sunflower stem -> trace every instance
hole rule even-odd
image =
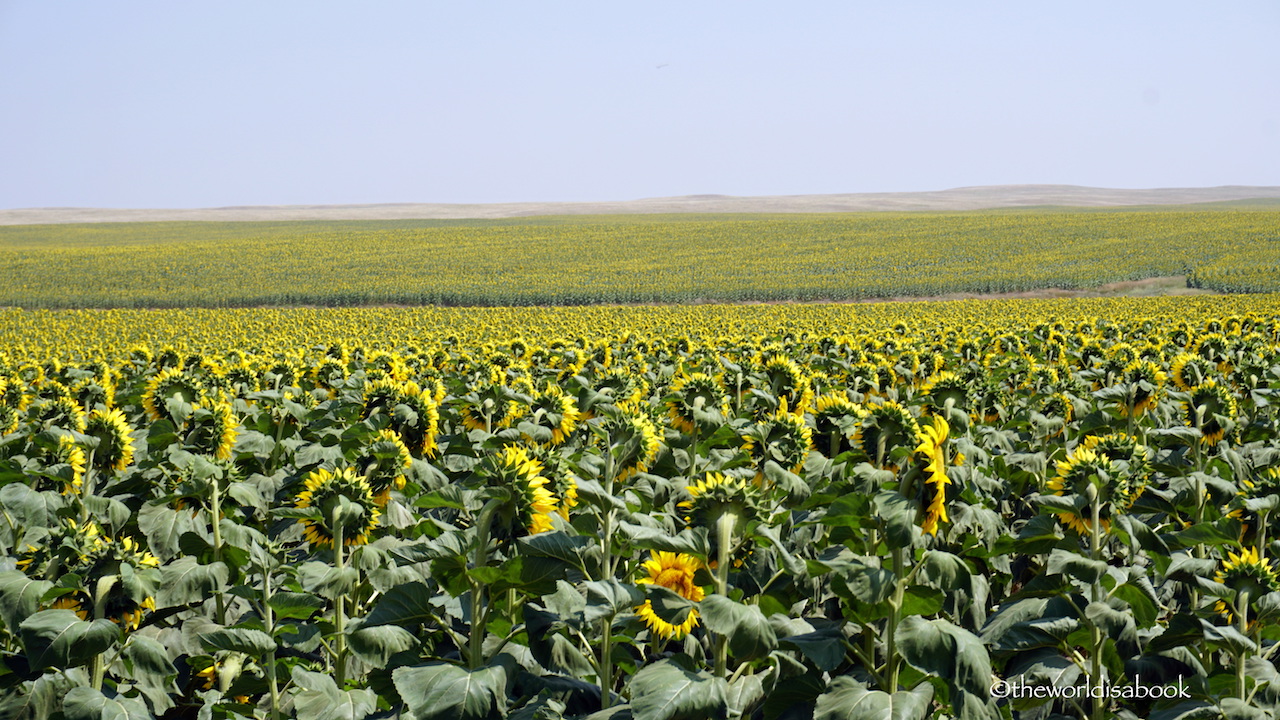
[[[221,498],[219,478],[215,475],[209,478],[213,541],[213,559],[215,564],[222,561],[222,538],[220,526],[221,514]],[[226,625],[226,610],[224,598],[220,587],[215,593],[216,613],[218,625]]]
[[[1260,562],[1265,564],[1266,558],[1266,536],[1269,511],[1264,509],[1259,512],[1257,539],[1256,546]]]
[[[1102,659],[1104,638],[1101,629],[1096,623],[1090,622],[1092,626],[1092,635],[1093,645],[1091,655],[1091,670],[1090,685],[1095,689],[1092,695],[1092,720],[1103,720],[1105,713],[1105,701],[1102,688]],[[1100,523],[1101,507],[1101,499],[1096,485],[1090,482],[1085,491],[1090,501],[1090,558],[1095,561],[1100,561],[1101,547],[1101,527]],[[1091,588],[1091,602],[1100,602],[1102,588],[1100,582],[1095,582]]]
[[[471,623],[468,654],[468,661],[471,669],[477,669],[483,665],[483,643],[486,633],[484,613],[485,584],[468,577],[471,590]],[[501,503],[498,499],[491,499],[484,505],[476,524],[476,543],[473,567],[478,568],[487,565],[487,553],[490,537],[490,528],[493,518]]]
[[[897,641],[896,630],[901,618],[901,608],[904,600],[907,581],[904,577],[905,563],[905,548],[895,547],[892,551],[892,568],[895,579],[895,587],[890,602],[891,611],[886,631],[886,650],[887,680],[884,691],[891,694],[895,693],[898,689],[900,668],[900,658],[897,651]]]
[[[267,673],[271,702],[271,720],[280,720],[280,696],[276,662],[276,650],[274,646],[266,654]],[[270,602],[272,595],[270,569],[265,562],[261,567],[263,578],[263,610],[266,632],[274,638],[275,623],[274,612]]]
[[[715,572],[716,591],[719,595],[727,597],[728,583],[728,569],[734,531],[738,518],[734,512],[724,511],[716,521],[717,545],[717,564]],[[725,678],[727,674],[727,658],[728,654],[727,637],[722,634],[717,634],[715,641],[715,675],[720,678]]]
[[[601,710],[607,709],[611,706],[613,681],[612,652],[612,618],[606,617],[601,619],[601,654],[598,666],[598,678],[601,694]],[[605,512],[602,522],[601,550],[602,554],[601,572],[602,580],[614,577],[615,570],[612,550],[614,511],[612,507]],[[605,452],[604,490],[607,495],[612,496],[614,491],[615,465],[612,444]]]
[[[1250,592],[1246,589],[1239,592],[1236,599],[1236,612],[1237,626],[1240,633],[1248,638],[1248,616]],[[1237,697],[1243,702],[1246,698],[1246,670],[1245,666],[1246,654],[1245,650],[1239,650],[1235,655],[1236,687]]]
[[[340,691],[345,689],[347,644],[345,635],[346,593],[341,591],[336,598],[335,617],[336,642],[335,661],[335,682]],[[332,510],[333,541],[335,566],[340,576],[345,568],[344,545],[344,528],[339,522],[341,505],[337,505]]]
[[[108,575],[99,579],[95,587],[94,595],[93,620],[105,619],[107,615],[107,604],[109,593],[118,580],[118,575]],[[93,657],[91,672],[92,688],[101,692],[105,673],[105,658],[101,652]]]

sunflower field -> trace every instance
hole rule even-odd
[[[0,311],[0,718],[270,718],[579,719],[1268,718],[1280,713],[1280,580],[1274,559],[1280,555],[1280,296],[855,305],[332,310]]]
[[[1016,210],[955,213],[894,212],[778,215],[592,216],[454,221],[124,223],[0,226],[0,306],[59,308],[431,305],[502,306],[841,300],[1014,292],[1048,288],[1086,289],[1123,281],[1186,276],[1190,287],[1252,293],[1280,291],[1277,267],[1280,211],[1174,208],[1158,210]]]

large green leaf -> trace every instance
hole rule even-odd
[[[204,601],[226,586],[229,575],[229,569],[223,562],[217,562],[202,566],[194,557],[181,557],[160,569],[160,586],[157,591],[156,602],[158,608],[176,607]]]
[[[410,632],[397,625],[380,625],[372,626],[364,625],[348,633],[348,645],[355,655],[374,668],[381,668],[386,666],[391,656],[417,647],[418,641]]]
[[[812,720],[920,720],[926,716],[933,698],[933,687],[927,683],[922,683],[910,691],[900,691],[892,694],[870,689],[848,676],[840,676],[832,682],[829,690],[818,697]]]
[[[311,720],[362,720],[376,709],[377,695],[370,689],[340,690],[332,678],[326,674],[305,671],[295,666],[291,672],[291,678],[296,688],[294,699],[295,717]]]
[[[490,666],[472,670],[446,663],[433,663],[423,666],[397,668],[393,673],[394,684],[414,720],[480,720],[499,717],[506,712],[506,670],[500,666]]]
[[[224,650],[244,653],[251,656],[261,656],[276,648],[276,643],[267,633],[258,630],[242,628],[224,628],[199,633],[198,637],[202,645],[208,650]]]
[[[758,607],[738,603],[725,596],[714,594],[707,597],[699,603],[700,614],[709,629],[728,638],[728,649],[735,658],[749,660],[764,656],[777,647],[778,642],[774,630]]]
[[[53,583],[45,580],[33,579],[18,570],[0,572],[0,619],[11,632],[16,632],[21,622],[38,610],[41,599],[48,590],[53,587]]]
[[[434,594],[424,582],[411,582],[393,588],[381,596],[373,609],[365,619],[366,626],[392,624],[410,627],[435,620],[435,611],[429,603]]]
[[[311,594],[281,591],[273,593],[268,604],[276,614],[276,617],[284,619],[307,619],[325,607],[327,603],[321,598]]]
[[[703,671],[696,672],[669,660],[662,660],[642,668],[631,680],[632,697],[631,707],[634,720],[709,720],[726,718],[728,710],[727,685],[724,679],[714,677]]]
[[[105,651],[121,638],[121,629],[109,620],[100,619],[89,622],[82,620],[71,610],[43,610],[30,616],[20,624],[20,632],[31,670],[41,670],[47,668],[66,668],[86,663],[96,655]]]
[[[66,694],[63,705],[63,715],[66,720],[152,720],[153,716],[141,699],[124,697],[116,695],[110,697],[95,689],[84,687],[78,687],[71,690]]]
[[[992,674],[991,664],[987,649],[981,640],[970,632],[941,619],[927,620],[918,616],[911,616],[902,621],[897,630],[898,646],[903,658],[917,670],[942,677],[953,687],[984,703],[988,700]]]

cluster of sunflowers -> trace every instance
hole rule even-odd
[[[1052,668],[1122,685],[1133,668],[1192,679],[1197,702],[1269,705],[1255,678],[1280,630],[1280,583],[1274,561],[1280,530],[1280,302],[1265,312],[1224,312],[1235,300],[1154,301],[1150,315],[1102,316],[1097,303],[1019,305],[1012,317],[979,320],[968,304],[911,309],[760,308],[779,329],[734,333],[741,309],[589,309],[546,317],[497,310],[481,325],[279,349],[231,322],[226,351],[104,341],[100,360],[11,349],[0,355],[0,498],[13,521],[0,530],[0,651],[14,678],[0,690],[0,713],[81,676],[56,676],[50,666],[85,667],[88,689],[157,716],[176,708],[277,718],[327,698],[369,715],[405,710],[422,717],[582,717],[627,706],[635,717],[841,715],[861,697],[913,695],[914,717],[993,716],[1003,711],[987,692],[992,675],[1032,682]],[[1156,703],[1080,708],[1056,699],[1037,712],[1148,713],[1169,709]],[[719,319],[699,335],[644,330],[714,312]],[[473,682],[475,703],[414,689]],[[600,323],[599,331],[557,334],[567,321]],[[70,646],[50,641],[58,628],[84,640]]]

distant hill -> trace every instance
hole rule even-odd
[[[386,204],[249,206],[188,209],[35,208],[0,210],[0,225],[103,222],[353,220],[500,218],[550,215],[701,213],[796,213],[886,211],[947,211],[1029,207],[1104,207],[1182,205],[1212,203],[1218,208],[1226,204],[1280,208],[1280,187],[1228,186],[1205,188],[1113,189],[1062,185],[1003,185],[955,188],[943,191],[740,197],[721,195],[696,195],[611,202],[528,202],[477,204],[407,203]]]

